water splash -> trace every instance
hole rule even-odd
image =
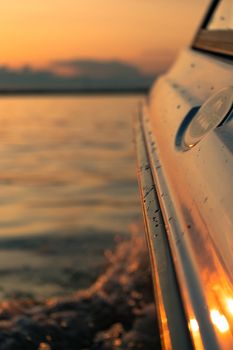
[[[131,238],[119,238],[114,252],[109,250],[104,253],[109,264],[106,270],[91,287],[77,292],[67,297],[51,298],[43,302],[30,298],[18,300],[6,300],[0,304],[0,347],[5,350],[24,349],[52,350],[69,349],[111,350],[116,349],[160,349],[158,331],[156,325],[155,313],[148,259],[148,254],[143,235],[138,232],[138,226],[133,226]]]

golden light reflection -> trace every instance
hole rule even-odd
[[[227,298],[226,301],[228,312],[233,315],[233,299],[231,298]]]
[[[196,319],[190,319],[190,323],[189,321],[191,331],[194,333],[199,332],[199,327],[198,323]]]
[[[210,313],[211,319],[213,323],[221,333],[227,333],[225,332],[229,331],[229,324],[225,316],[221,314],[220,313],[217,309],[212,309]]]
[[[201,350],[205,350],[204,349],[202,341],[200,329],[198,321],[194,318],[190,318],[189,321],[189,327],[192,337],[193,341],[195,345],[195,349]]]

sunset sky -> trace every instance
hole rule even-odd
[[[27,63],[34,65],[43,65],[56,59],[85,58],[107,59],[112,58],[145,63],[152,57],[162,61],[169,52],[173,53],[178,48],[188,43],[206,7],[208,0],[197,0],[193,1],[181,0],[64,0],[50,1],[46,0],[7,0],[0,3],[1,30],[0,34],[1,50],[0,60],[2,64],[19,65]]]
[[[13,69],[28,65],[34,69],[44,69],[55,70],[59,73],[66,74],[72,74],[72,67],[64,65],[60,66],[53,63],[57,61],[92,60],[111,60],[127,62],[138,67],[144,72],[158,72],[167,67],[174,58],[178,50],[189,43],[207,7],[209,0],[123,0],[11,0],[1,1],[0,8],[1,29],[0,34],[1,49],[0,66],[9,67]]]

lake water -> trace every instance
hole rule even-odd
[[[104,268],[103,252],[114,245],[115,234],[124,235],[128,233],[130,224],[140,220],[141,216],[137,186],[135,160],[132,139],[132,118],[144,96],[93,96],[53,97],[5,97],[0,99],[0,274],[0,299],[27,294],[42,297],[63,294],[88,286]]]

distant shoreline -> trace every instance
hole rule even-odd
[[[147,94],[149,91],[149,87],[147,88],[138,88],[126,89],[122,88],[102,89],[8,89],[10,90],[4,89],[0,89],[0,96],[13,96],[17,95],[21,96],[28,95],[106,95],[129,94]]]

